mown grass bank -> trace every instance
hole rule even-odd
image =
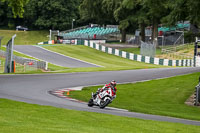
[[[7,43],[15,33],[17,35],[15,39],[15,45],[29,45],[38,44],[36,43],[41,42],[48,41],[49,38],[46,36],[49,35],[49,31],[23,31],[7,30],[0,30],[0,36],[3,36],[2,43],[4,45],[8,44]]]
[[[143,133],[148,133],[152,132],[157,133],[157,132],[164,133],[170,133],[174,132],[181,133],[198,133],[200,130],[200,126],[187,125],[175,123],[164,122],[148,120],[144,120],[133,118],[123,117],[111,115],[97,113],[78,111],[64,109],[47,106],[43,106],[13,101],[4,99],[0,99],[0,132],[3,133],[53,133],[93,133],[91,132],[100,133]]]
[[[130,53],[139,54],[140,56],[140,48],[123,48],[119,50],[125,51]],[[161,48],[157,48],[156,51],[156,53],[154,54],[158,55],[163,54],[161,52]]]
[[[118,90],[117,93],[117,97],[110,106],[120,108],[126,109],[130,111],[136,112],[140,112],[149,114],[162,115],[176,117],[196,120],[200,120],[200,108],[186,105],[184,102],[194,93],[195,87],[198,83],[198,78],[200,73],[196,73],[192,74],[173,77],[169,78],[136,83],[124,84],[117,85]],[[91,96],[91,92],[96,92],[97,88],[102,87],[102,86],[94,86],[92,87],[86,87],[81,91],[74,91],[70,92],[70,97],[78,99],[84,101],[88,102]]]
[[[149,64],[141,62],[134,61],[113,55],[108,54],[91,48],[86,46],[74,45],[65,45],[59,44],[61,45],[42,46],[45,48],[71,57],[75,58],[91,63],[95,64],[100,66],[101,67],[75,68],[68,68],[54,65],[50,63],[49,64],[49,69],[48,73],[52,72],[61,73],[81,72],[85,72],[104,71],[109,71],[122,70],[139,69],[156,68],[167,67],[165,66],[164,66]],[[23,57],[27,58],[36,59],[28,56],[14,51],[14,55]],[[6,50],[3,46],[1,49],[2,50]],[[36,72],[37,74],[38,72],[38,71]],[[40,74],[41,72],[41,71],[39,72]]]
[[[42,46],[45,48],[68,56],[82,60],[88,62],[102,66],[103,67],[95,68],[78,68],[72,69],[74,68],[70,69],[75,71],[78,70],[82,71],[81,70],[81,69],[85,71],[97,71],[116,70],[122,70],[135,69],[152,68],[156,68],[165,67],[163,66],[149,64],[141,62],[134,61],[120,57],[113,55],[108,54],[94,49],[86,46],[74,45],[59,45],[61,46],[55,45],[57,46]]]

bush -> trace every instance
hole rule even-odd
[[[195,42],[195,37],[200,37],[200,33],[194,33],[190,31],[186,31],[188,32],[184,32],[184,39],[185,43],[188,43]]]

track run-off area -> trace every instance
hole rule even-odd
[[[165,121],[179,123],[195,125],[200,125],[200,121],[195,121],[183,119],[161,116],[153,115],[138,113],[130,112],[123,110],[111,108],[100,109],[96,107],[88,107],[86,103],[73,101],[62,98],[60,98],[50,94],[49,91],[53,91],[66,88],[67,89],[83,86],[102,85],[108,82],[113,79],[120,83],[128,83],[139,82],[148,80],[164,78],[169,77],[197,72],[200,72],[200,69],[197,67],[187,67],[183,68],[169,68],[147,69],[133,70],[115,71],[93,72],[68,73],[64,74],[33,74],[19,75],[21,74],[15,75],[0,75],[0,98],[4,98],[29,103],[43,105],[48,105],[63,108],[83,111],[94,112],[109,114],[121,116],[132,117],[151,120]]]

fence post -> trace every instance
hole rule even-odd
[[[3,37],[1,35],[0,37],[0,49],[1,47],[1,41]]]
[[[14,40],[16,36],[16,33],[13,37],[12,35],[12,38],[8,41],[6,51],[6,60],[4,73],[11,73],[12,72],[12,68],[13,54],[13,50]]]
[[[24,61],[24,71],[25,73],[26,66]]]
[[[48,62],[44,63],[47,64],[45,66],[45,70],[48,70]]]
[[[200,76],[199,78],[199,83],[195,88],[195,92],[194,96],[195,94],[194,99],[194,104],[195,106],[199,106],[200,104]]]

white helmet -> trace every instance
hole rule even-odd
[[[109,83],[114,87],[115,87],[117,83],[115,82],[117,81],[113,80]]]

